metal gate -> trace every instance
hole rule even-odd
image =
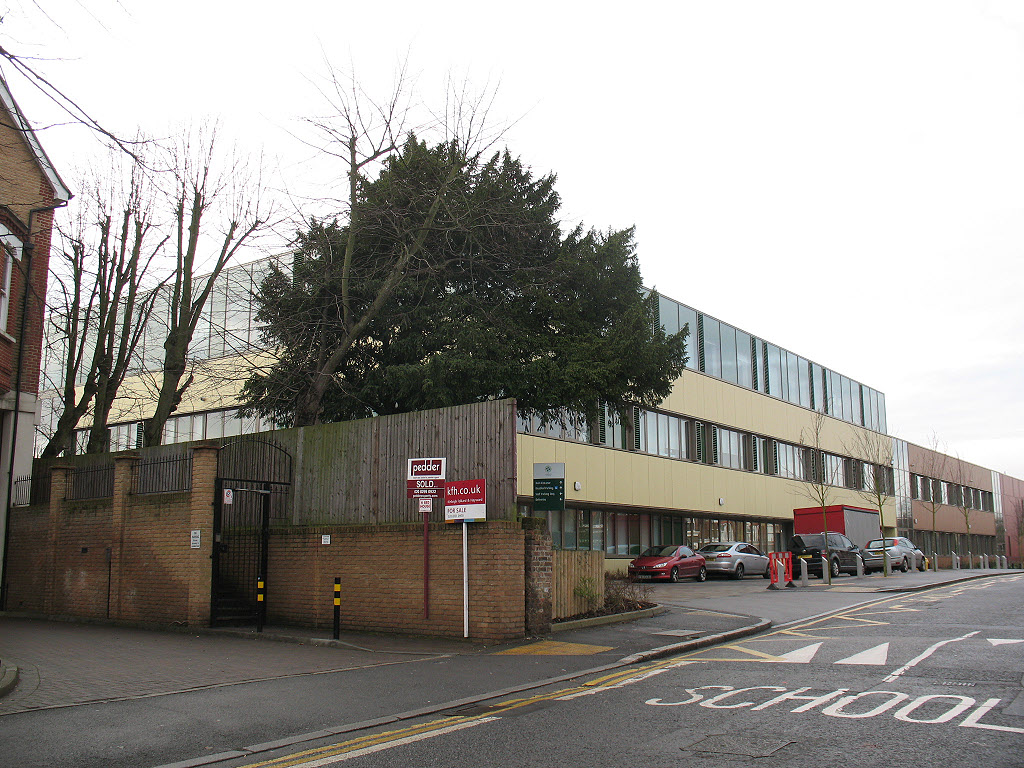
[[[244,437],[225,444],[219,452],[214,505],[214,543],[212,561],[211,625],[254,625],[260,631],[266,617],[266,597],[274,592],[266,580],[269,554],[269,531],[272,520],[288,518],[287,502],[292,473],[292,459],[289,453],[276,442],[264,438]]]

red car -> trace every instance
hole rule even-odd
[[[691,577],[700,582],[706,581],[707,573],[705,558],[685,545],[662,545],[649,548],[628,564],[628,576],[634,580],[665,579],[674,583],[685,577]]]

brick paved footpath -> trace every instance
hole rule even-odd
[[[0,714],[123,698],[132,698],[263,679],[332,672],[417,661],[460,650],[458,644],[438,642],[434,647],[374,649],[327,647],[281,642],[260,642],[239,637],[146,630],[0,616],[0,662],[20,668],[18,685],[0,700]]]

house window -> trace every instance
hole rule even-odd
[[[20,259],[21,247],[20,241],[0,225],[0,331],[7,332],[10,301],[10,292],[13,267],[15,260]]]

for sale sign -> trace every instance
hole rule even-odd
[[[445,490],[445,522],[478,521],[486,519],[486,503],[485,480],[476,480],[449,482]]]

